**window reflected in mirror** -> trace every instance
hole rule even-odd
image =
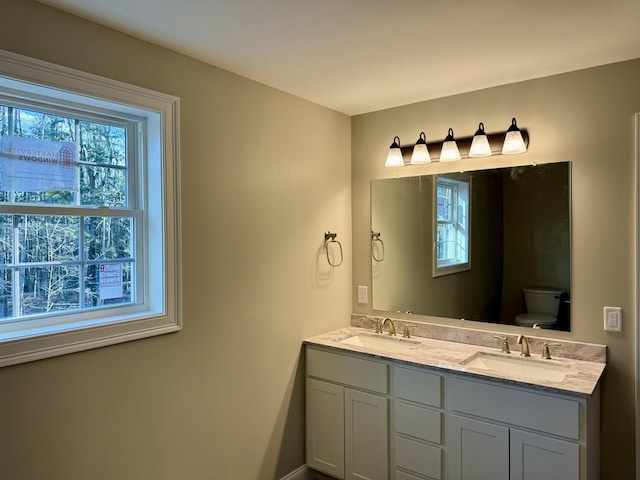
[[[543,328],[570,330],[571,252],[571,166],[570,161],[532,166],[522,166],[455,173],[375,180],[371,181],[371,228],[384,239],[385,254],[383,262],[372,260],[372,302],[374,310],[393,313],[411,310],[416,314],[532,327],[536,322]]]

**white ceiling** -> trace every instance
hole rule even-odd
[[[473,90],[640,57],[640,0],[248,0],[38,0],[43,3],[78,15],[350,115],[368,112]]]

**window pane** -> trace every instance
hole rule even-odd
[[[123,262],[115,264],[113,263],[106,264],[90,265],[86,267],[85,282],[85,303],[86,307],[95,307],[107,305],[116,305],[134,302],[135,300],[133,293],[133,262]],[[108,279],[100,272],[104,272],[106,266],[112,267],[117,266],[120,273],[117,277],[112,277]]]
[[[118,166],[126,166],[126,128],[89,122],[80,121],[80,140],[81,148],[80,159],[81,161]]]
[[[458,198],[457,221],[459,225],[462,229],[466,229],[467,223],[467,206],[465,201],[460,195]]]
[[[437,221],[453,221],[453,191],[450,187],[442,185],[437,185]]]
[[[66,311],[79,308],[78,300],[79,280],[79,268],[75,266],[52,266],[48,267],[36,267],[20,269],[21,276],[20,295],[22,314],[26,315],[58,311]]]
[[[134,254],[132,246],[134,219],[130,217],[88,217],[85,219],[84,234],[84,258],[88,260],[133,258]]]
[[[13,263],[13,250],[12,246],[13,228],[13,215],[0,215],[0,264]]]
[[[453,224],[439,224],[437,227],[437,261],[447,261],[455,258],[455,229]]]
[[[123,127],[103,124],[7,106],[0,106],[0,135],[4,142],[16,142],[20,139],[34,139],[29,145],[13,150],[11,161],[21,160],[20,165],[29,165],[28,169],[18,175],[21,180],[16,180],[15,168],[9,169],[8,178],[2,180],[5,190],[0,192],[0,202],[43,204],[78,204],[92,206],[107,206],[122,207],[127,206],[127,130]],[[75,158],[78,164],[64,163],[65,159],[70,161]],[[40,154],[46,150],[60,153]],[[26,151],[30,152],[26,158],[34,161],[27,161],[24,156]],[[52,142],[69,142],[68,145]],[[61,153],[66,148],[65,155]]]
[[[81,165],[79,171],[80,176],[81,194],[81,204],[95,206],[126,207],[127,203],[126,187],[127,183],[126,174],[126,170],[90,165]]]
[[[80,153],[80,162],[87,162],[80,167],[80,180],[81,204],[86,205],[123,207],[127,205],[127,175],[125,167],[127,166],[126,145],[126,128],[83,121],[80,125],[81,138]]]
[[[56,141],[75,142],[75,121],[69,118],[48,114],[27,109],[21,109],[4,106],[1,106],[2,127],[0,127],[3,136],[13,136],[27,138],[52,140]]]
[[[0,319],[11,317],[14,315],[13,288],[13,279],[12,270],[8,269],[2,269],[0,272]]]
[[[79,221],[78,217],[34,215],[19,215],[17,224],[19,233],[19,262],[23,263],[38,262],[55,262],[77,260],[79,251]]]

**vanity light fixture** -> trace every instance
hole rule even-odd
[[[430,155],[427,147],[426,140],[426,136],[424,132],[421,132],[419,138],[414,146],[410,164],[414,165],[425,164],[431,163]]]
[[[385,165],[385,167],[400,167],[404,166],[404,162],[401,149],[399,136],[395,136],[393,142],[390,146]]]
[[[517,154],[526,152],[527,148],[524,141],[522,134],[520,130],[517,126],[515,118],[513,118],[510,126],[506,133],[504,142],[502,150],[502,154]]]
[[[449,127],[447,136],[443,143],[437,142],[427,142],[425,133],[421,132],[417,141],[414,145],[401,146],[399,137],[395,136],[389,149],[385,167],[401,167],[407,165],[420,165],[435,162],[449,162],[466,158],[486,157],[492,155],[525,153],[529,144],[529,136],[527,130],[518,128],[515,118],[512,118],[511,127],[506,131],[486,134],[484,127],[484,123],[480,122],[479,127],[474,136],[471,136],[455,139],[453,129]],[[408,162],[403,161],[406,155]]]
[[[442,147],[440,158],[440,162],[448,162],[460,160],[461,158],[457,144],[454,137],[454,133],[452,128],[449,128],[447,136],[444,141]]]
[[[478,157],[486,157],[492,155],[491,147],[484,129],[484,124],[480,121],[478,129],[475,133],[473,138],[469,152],[469,157],[475,158]]]

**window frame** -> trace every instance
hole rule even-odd
[[[471,228],[472,196],[472,177],[461,174],[455,178],[450,175],[445,177],[442,175],[436,175],[434,180],[433,197],[432,229],[433,233],[432,264],[432,275],[434,278],[470,270],[471,268]],[[459,190],[462,185],[466,190],[467,203],[466,214],[466,228],[463,232],[465,242],[467,256],[466,261],[442,261],[438,260],[438,225],[445,223],[450,223],[454,225],[456,237],[461,232],[461,228],[458,219],[458,199],[460,194]],[[438,220],[438,188],[440,184],[452,186],[454,191],[453,210],[452,214],[453,218],[452,222],[442,222]]]
[[[3,88],[3,97],[15,98],[16,104],[28,89],[28,105],[43,103],[61,111],[71,111],[75,114],[90,110],[92,119],[101,114],[117,123],[123,118],[138,119],[133,144],[137,155],[144,158],[131,164],[130,168],[135,168],[136,188],[144,192],[140,199],[141,204],[122,209],[79,206],[64,207],[68,212],[81,211],[95,210],[96,216],[113,216],[136,209],[143,211],[144,224],[135,238],[143,278],[138,295],[142,297],[135,304],[61,313],[57,315],[37,316],[24,320],[0,323],[0,367],[178,331],[182,329],[181,308],[181,255],[179,156],[179,98],[5,51],[0,50],[0,84]],[[31,213],[45,210],[35,205],[13,205],[9,207],[0,206],[0,213],[16,209]],[[160,168],[147,168],[148,164]]]

